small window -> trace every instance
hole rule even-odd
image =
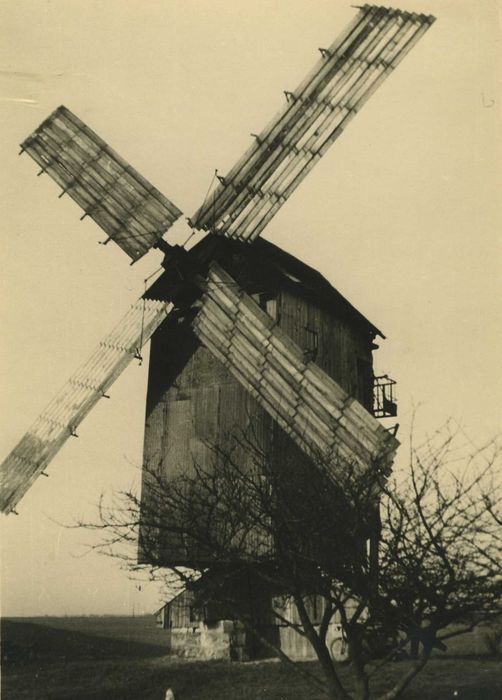
[[[265,310],[268,315],[274,319],[277,319],[277,302],[276,298],[272,298],[265,301]]]
[[[266,292],[262,292],[260,293],[252,294],[251,296],[258,304],[269,316],[275,320],[278,318],[277,311],[277,298],[276,296]]]
[[[310,327],[307,326],[305,327],[306,335],[305,360],[314,362],[317,358],[319,346],[319,333]]]

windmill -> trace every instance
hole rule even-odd
[[[283,440],[308,457],[321,452],[333,473],[345,459],[363,473],[377,464],[388,473],[399,442],[374,417],[372,403],[371,341],[380,332],[314,272],[259,237],[273,217],[312,168],[347,127],[359,110],[434,22],[434,17],[364,4],[331,47],[320,49],[320,59],[294,92],[285,92],[284,108],[254,139],[249,149],[225,176],[218,175],[219,183],[187,223],[193,230],[207,233],[201,242],[190,250],[168,243],[163,236],[181,215],[180,209],[148,182],[66,107],[59,107],[21,145],[21,153],[28,153],[61,188],[60,196],[70,196],[105,232],[130,258],[133,263],[154,247],[164,252],[164,274],[142,296],[56,396],[0,466],[0,509],[6,513],[15,512],[16,505],[84,418],[133,359],[141,357],[141,347],[152,338],[144,460],[158,454],[165,433],[183,436],[169,448],[176,451],[181,443],[202,451],[209,438],[200,439],[197,426],[185,419],[183,410],[207,414],[216,386],[237,404],[252,400],[253,410],[279,429],[277,443]],[[335,316],[350,328],[350,338],[364,338],[364,349],[359,352],[359,375],[349,380],[326,347],[334,338],[301,323],[304,343],[277,307],[279,295],[286,288],[307,291],[319,315],[330,304],[337,308]],[[185,396],[165,410],[165,392],[181,391],[172,384],[186,369],[193,378],[198,362],[203,371],[197,380],[196,409]],[[211,424],[209,442],[220,440],[224,425]],[[394,407],[391,395],[383,395],[381,416]],[[148,483],[144,480],[143,495],[148,500]],[[167,468],[163,454],[158,467]]]

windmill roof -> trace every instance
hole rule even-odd
[[[327,308],[335,310],[338,314],[359,324],[375,335],[385,338],[382,332],[359,311],[319,272],[284,250],[262,238],[258,239],[252,244],[229,239],[225,237],[208,234],[189,251],[189,256],[200,264],[217,258],[224,267],[228,267],[237,280],[246,284],[249,289],[255,286],[257,292],[265,284],[285,286],[304,296],[310,297]]]

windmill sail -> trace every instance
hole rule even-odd
[[[114,330],[103,339],[85,364],[71,377],[0,466],[0,511],[11,512],[25,493],[70,436],[78,425],[123,371],[171,310],[172,305],[162,301],[141,299],[134,304]]]
[[[360,474],[377,465],[385,473],[390,470],[393,457],[399,443],[369,412],[314,363],[305,361],[303,352],[251,298],[240,288],[233,278],[214,262],[209,274],[202,307],[194,322],[195,333],[207,348],[228,367],[230,371],[307,454],[323,460],[335,475],[341,464],[352,465]]]
[[[366,5],[361,7],[354,20],[329,49],[323,50],[321,59],[294,92],[286,93],[287,102],[283,110],[256,138],[255,142],[224,178],[214,192],[191,218],[190,226],[250,242],[257,237],[303,179],[339,136],[363,105],[433,23],[435,18],[382,7]]]
[[[181,211],[114,151],[96,134],[68,109],[62,105],[47,119],[21,145],[22,151],[26,152],[62,187],[63,193],[67,193],[106,233],[116,243],[135,261],[144,255],[153,246],[181,215]]]

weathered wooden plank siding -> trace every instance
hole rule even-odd
[[[309,459],[272,419],[269,414],[220,360],[197,340],[190,328],[166,324],[152,339],[145,439],[145,467],[153,458],[160,473],[170,478],[182,473],[193,474],[194,463],[204,472],[212,472],[217,445],[247,471],[256,470],[255,459],[260,449],[278,465],[292,485],[295,481],[295,468],[302,475],[312,467]],[[313,348],[313,336],[317,350],[314,362],[346,391],[357,398],[370,410],[372,393],[371,346],[374,334],[369,324],[347,317],[346,307],[329,306],[302,294],[303,289],[296,290],[294,285],[284,285],[274,298],[269,289],[264,300],[258,294],[253,297],[263,305],[292,343],[300,346],[308,358]],[[254,454],[239,445],[240,438],[247,433],[257,448]],[[263,547],[263,534],[258,533],[249,540],[250,549]],[[166,560],[173,555],[174,541],[164,543]],[[148,503],[149,487],[145,476],[143,487],[143,500]],[[365,434],[363,420],[361,438]],[[273,365],[275,356],[269,356]],[[306,394],[303,401],[311,400]]]
[[[280,649],[294,661],[313,660],[317,658],[311,644],[293,628],[283,623],[279,625]],[[329,624],[326,639],[327,646],[332,657],[339,661],[348,658],[348,648],[343,639],[339,613],[335,613]],[[318,629],[325,609],[325,600],[320,596],[312,595],[303,599],[307,613],[314,626]],[[272,603],[275,609],[287,620],[299,625],[300,620],[296,606],[290,598],[286,601],[279,598],[274,598]],[[350,600],[347,604],[348,611],[355,604]]]
[[[279,324],[282,330],[308,354],[311,349],[311,332],[317,333],[318,345],[315,363],[340,385],[343,389],[362,403],[368,411],[372,411],[372,392],[373,388],[371,338],[367,330],[361,328],[337,315],[336,311],[324,308],[289,289],[284,289],[280,292],[278,304]],[[362,378],[357,359],[369,365],[369,370]]]
[[[183,474],[194,476],[196,468],[202,473],[211,473],[217,458],[215,448],[228,455],[246,472],[256,470],[256,455],[267,449],[265,440],[270,438],[271,420],[268,415],[219,361],[205,347],[198,345],[175,378],[171,367],[178,366],[182,346],[190,345],[183,336],[183,330],[177,334],[172,327],[166,326],[152,340],[144,450],[144,464],[142,486],[142,499],[144,511],[156,506],[154,491],[159,490],[150,472],[170,479]],[[167,561],[186,561],[185,550],[175,536],[163,534],[159,545]],[[249,533],[248,544],[250,553],[270,544],[263,533]],[[247,437],[256,443],[256,452],[248,451],[242,443]],[[141,560],[148,561],[148,548],[144,546],[139,555]],[[142,529],[147,538],[147,517]],[[194,549],[193,554],[197,558],[204,555]]]
[[[368,411],[315,363],[289,335],[275,325],[273,321],[220,265],[212,264],[202,306],[193,323],[195,332],[207,348],[228,367],[230,371],[278,423],[311,456],[322,452],[337,470],[342,463],[351,464],[362,473],[373,466],[374,460],[380,460],[384,469],[389,468],[398,443],[371,415]]]

